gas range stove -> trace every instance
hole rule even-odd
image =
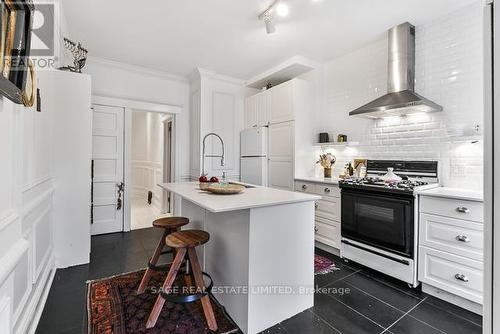
[[[386,193],[390,193],[413,194],[419,191],[434,188],[438,186],[437,167],[437,162],[409,161],[387,161],[369,160],[367,167],[367,178],[353,178],[339,181],[339,185],[341,189],[355,189],[371,191],[378,191]],[[386,181],[381,177],[387,172],[387,168],[394,168],[394,173],[402,178],[398,181]]]
[[[343,180],[339,182],[341,188],[358,189],[377,190],[381,190],[385,192],[397,192],[412,193],[429,188],[433,188],[438,186],[437,182],[431,182],[416,179],[412,179],[397,181],[386,181],[378,177],[368,177],[361,179],[349,179]]]
[[[419,197],[415,194],[421,190],[438,187],[438,163],[431,161],[383,161],[369,160],[367,164],[367,177],[362,179],[349,179],[338,182],[341,189],[341,257],[348,260],[354,261],[408,283],[412,287],[417,287],[419,283],[417,276],[418,268],[417,254],[418,244],[418,217]],[[388,168],[393,168],[393,172],[402,180],[396,181],[387,181],[382,178],[388,173]],[[390,179],[398,178],[391,174]]]

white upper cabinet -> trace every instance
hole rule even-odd
[[[244,123],[244,126],[246,129],[259,126],[258,125],[257,118],[257,96],[259,95],[255,95],[249,97],[245,99]]]
[[[307,92],[306,84],[301,79],[294,79],[267,90],[246,98],[245,105],[245,128],[258,127],[292,121],[296,119],[296,115],[305,100]]]
[[[245,102],[245,106],[244,121],[245,128],[258,127],[267,126],[269,123],[269,95],[268,91],[265,91],[250,97],[246,98]]]
[[[290,121],[294,120],[294,106],[293,94],[294,80],[291,80],[275,87],[270,90],[270,123],[272,124]]]

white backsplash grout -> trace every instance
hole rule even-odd
[[[416,91],[421,95],[443,106],[444,112],[411,115],[404,117],[393,117],[375,121],[349,117],[348,112],[386,93],[387,77],[387,40],[378,41],[341,58],[336,59],[325,65],[325,110],[318,116],[318,130],[335,136],[340,133],[347,134],[350,140],[360,142],[360,146],[328,148],[328,151],[336,155],[338,159],[334,169],[334,175],[339,175],[345,163],[355,158],[417,160],[438,160],[440,165],[440,180],[444,186],[482,190],[483,178],[483,141],[473,144],[467,140],[470,136],[482,134],[483,91],[482,8],[479,2],[435,20],[416,27]],[[311,164],[311,172],[320,175],[323,169]],[[315,157],[321,153],[321,149],[315,149]],[[333,124],[329,129],[325,124]]]

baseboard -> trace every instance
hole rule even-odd
[[[430,295],[465,309],[482,316],[483,314],[483,307],[482,305],[463,298],[459,296],[450,293],[438,288],[429,285],[422,282],[422,291]]]
[[[44,308],[50,291],[50,289],[56,273],[55,262],[53,254],[52,253],[51,259],[47,262],[46,267],[43,273],[42,278],[36,288],[33,292],[32,297],[27,305],[25,310],[15,325],[15,334],[34,334],[36,330]]]
[[[322,243],[317,241],[315,243],[315,247],[316,247],[324,251],[335,255],[340,257],[340,250]]]

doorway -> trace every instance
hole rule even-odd
[[[175,156],[177,145],[175,126],[176,115],[182,111],[181,107],[103,97],[94,97],[92,108],[93,122],[92,134],[93,142],[91,181],[91,235],[120,232],[149,227],[156,218],[169,215],[175,209],[169,193],[157,185],[173,180],[176,171]]]
[[[169,195],[158,184],[170,181],[172,161],[171,147],[172,115],[132,109],[131,152],[130,166],[131,172],[131,185],[130,226],[132,230],[151,227],[152,221],[160,217],[170,216]]]

